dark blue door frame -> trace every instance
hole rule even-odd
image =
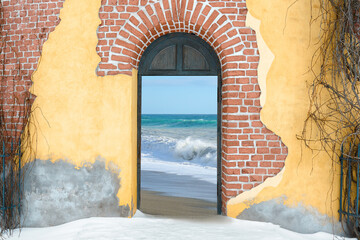
[[[222,93],[222,89],[221,66],[217,54],[211,46],[199,37],[192,34],[184,33],[172,33],[161,37],[154,41],[145,51],[141,58],[138,74],[138,88],[137,133],[137,208],[140,209],[141,199],[141,112],[142,114],[141,108],[142,104],[141,100],[142,92],[142,76],[217,76],[218,80],[217,89],[217,212],[219,215],[222,213],[221,182],[221,137]],[[197,57],[184,59],[184,46],[189,46],[195,49],[193,55],[202,55],[206,62],[204,69],[185,69],[184,65],[191,66],[192,64],[196,65],[196,63],[192,63],[191,60]],[[176,59],[176,67],[174,68],[164,66],[163,62],[159,64],[156,57],[159,52],[170,46],[175,46],[176,51],[168,54],[175,54],[174,59]],[[159,68],[153,67],[155,66],[162,66]]]

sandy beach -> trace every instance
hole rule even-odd
[[[216,216],[216,203],[203,200],[199,199],[180,197],[167,196],[161,195],[158,192],[142,190],[141,193],[141,203],[140,210],[144,213],[154,215],[167,216],[183,218],[207,218],[212,216]]]

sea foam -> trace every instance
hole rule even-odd
[[[191,137],[177,139],[169,137],[152,135],[146,135],[142,137],[142,152],[160,160],[165,161],[188,163],[205,166],[217,167],[217,148],[215,143],[202,139]]]

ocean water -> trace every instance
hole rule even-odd
[[[157,159],[162,161],[208,167],[217,167],[217,115],[196,115],[192,114],[182,115],[157,115],[143,114],[141,119],[142,125],[141,140],[142,159],[146,158]]]
[[[160,192],[165,195],[174,196],[197,198],[203,199],[209,201],[216,202],[217,164],[217,115],[160,115],[142,114],[141,139],[141,159],[142,181],[141,183],[142,189]]]

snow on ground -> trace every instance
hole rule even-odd
[[[197,220],[173,219],[162,217],[158,217],[147,215],[138,211],[133,218],[93,218],[83,219],[57,226],[44,228],[26,228],[22,229],[20,235],[18,229],[9,240],[95,240],[111,240],[144,239],[164,239],[169,240],[174,239],[178,240],[185,239],[227,239],[250,240],[322,240],[343,239],[327,233],[301,234],[286,230],[270,223],[257,222],[234,219],[222,216],[217,216],[210,219]]]

